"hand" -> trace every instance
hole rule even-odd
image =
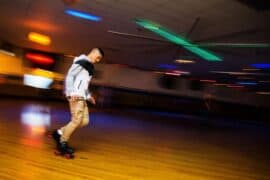
[[[95,97],[90,96],[88,99],[88,101],[92,103],[94,106],[96,103],[96,102],[94,98]]]

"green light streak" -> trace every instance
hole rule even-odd
[[[135,22],[137,24],[157,34],[174,43],[182,46],[186,49],[190,51],[204,59],[208,61],[222,61],[222,59],[214,54],[207,51],[198,47],[190,42],[184,38],[166,29],[160,25],[157,24],[147,20],[140,19],[136,19]]]

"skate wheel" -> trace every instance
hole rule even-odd
[[[48,138],[52,138],[52,132],[46,132],[45,134]]]
[[[65,158],[70,159],[74,158],[74,155],[72,154],[65,154],[65,156],[64,154]]]
[[[62,154],[58,151],[54,151],[54,154],[58,156]]]

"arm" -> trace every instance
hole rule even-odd
[[[89,91],[89,87],[88,89],[90,81],[92,77],[91,75],[87,84],[87,87],[85,91],[86,95],[88,101],[95,105],[96,103],[95,99],[94,98]]]

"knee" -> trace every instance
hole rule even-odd
[[[81,122],[80,127],[83,127],[88,125],[89,124],[89,120],[90,119],[87,118],[83,119],[82,124]]]
[[[83,116],[81,114],[83,113],[80,112],[78,112],[73,116],[72,121],[73,125],[77,127],[78,125],[79,127],[83,119]]]

